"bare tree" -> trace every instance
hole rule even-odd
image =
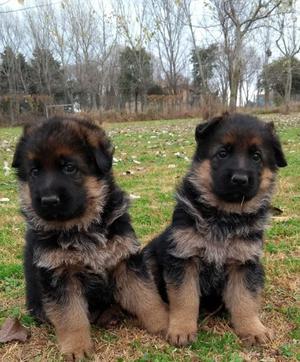
[[[192,22],[192,15],[191,4],[192,4],[191,0],[182,0],[182,5],[184,10],[186,22],[190,32],[193,46],[193,48],[195,51],[195,55],[197,58],[197,62],[199,69],[199,74],[201,78],[202,90],[201,94],[203,99],[210,92],[209,87],[205,74],[204,69],[200,55],[200,54],[197,50],[198,46],[195,33],[195,27]]]
[[[70,63],[71,59],[70,43],[71,35],[68,29],[67,19],[66,14],[66,7],[67,6],[63,5],[58,9],[50,3],[47,8],[48,16],[49,20],[51,48],[53,49],[54,53],[59,61],[62,67],[62,74],[64,97],[64,102],[73,102],[72,95],[69,91],[68,86],[68,78],[69,76],[67,71],[68,67],[67,65]]]
[[[9,86],[9,90],[10,94],[15,94],[17,91],[17,83],[21,82],[26,91],[26,85],[22,77],[21,69],[19,69],[19,65],[17,61],[17,54],[22,50],[23,35],[21,31],[21,27],[18,15],[12,14],[6,14],[1,16],[0,29],[0,45],[2,49],[9,49],[7,55],[11,66],[5,69],[3,67],[1,71],[6,72],[6,75]]]
[[[284,96],[285,110],[287,112],[289,112],[289,108],[291,97],[292,81],[293,59],[300,51],[300,43],[299,30],[297,26],[297,21],[296,0],[291,0],[287,11],[283,12],[278,16],[276,29],[279,35],[276,41],[276,45],[286,60],[286,70],[287,74],[286,79]]]
[[[116,78],[119,48],[117,43],[118,33],[117,22],[112,12],[108,13],[105,4],[108,3],[104,0],[98,0],[98,9],[97,13],[99,14],[99,32],[100,32],[102,41],[99,45],[100,47],[98,55],[98,60],[99,62],[98,69],[100,77],[99,92],[103,100],[101,106],[108,110],[111,103],[115,104],[115,98],[117,86],[117,80]]]
[[[0,49],[4,52],[5,62],[7,64],[0,64],[1,81],[5,80],[6,85],[5,87],[12,100],[16,103],[17,93],[20,91],[27,92],[27,86],[22,73],[19,53],[22,49],[23,37],[19,17],[14,14],[1,14],[0,31]],[[9,113],[11,122],[15,122],[15,109],[11,100],[9,103]],[[0,89],[3,88],[4,84],[0,84]]]
[[[163,71],[165,75],[170,92],[174,94],[178,93],[178,84],[182,70],[183,70],[186,62],[186,44],[184,43],[185,9],[184,5],[181,1],[165,0],[151,0],[151,10],[153,18],[155,31],[155,39],[159,57]]]
[[[115,29],[111,28],[111,21],[109,15],[105,13],[102,1],[97,4],[89,0],[85,1],[81,0],[75,0],[66,3],[65,10],[65,14],[67,21],[67,27],[69,34],[69,45],[71,53],[71,61],[75,64],[76,74],[76,78],[80,85],[80,92],[82,96],[85,95],[85,103],[90,108],[99,108],[100,96],[103,90],[103,73],[105,68],[105,64],[115,43]]]
[[[228,88],[229,88],[228,71],[229,66],[228,65],[228,60],[224,55],[224,49],[222,45],[219,45],[219,50],[217,55],[216,66],[214,70],[214,75],[213,79],[215,83],[214,85],[217,90],[218,90],[218,94],[220,95],[223,106],[228,105],[228,99],[229,95]]]
[[[265,27],[262,32],[263,48],[263,74],[264,82],[263,86],[264,90],[264,102],[265,106],[269,106],[270,104],[270,93],[269,76],[267,71],[269,62],[269,60],[272,54],[271,47],[272,47],[271,40],[271,34],[272,28],[270,23],[270,19],[266,19],[266,23]]]
[[[145,68],[145,64],[148,60],[148,54],[144,50],[149,49],[149,44],[153,36],[150,25],[148,2],[147,0],[134,0],[129,3],[124,0],[114,0],[114,12],[117,19],[117,24],[126,45],[130,47],[133,51],[135,67],[138,71],[138,86],[141,99],[141,110],[143,111],[145,105],[146,99],[145,95],[148,87],[149,86],[147,78],[143,76],[143,69]],[[135,96],[135,112],[137,112],[137,93]]]
[[[52,50],[51,37],[51,29],[50,18],[51,10],[48,6],[41,8],[36,8],[31,11],[26,13],[26,22],[29,35],[30,42],[27,44],[30,51],[32,54],[36,50],[45,50],[50,51]],[[42,89],[44,84],[46,85],[47,89],[47,93],[50,97],[52,95],[51,78],[50,66],[49,61],[49,57],[45,56],[45,57],[42,56],[41,62],[37,62],[36,67],[38,68],[36,73],[37,75],[37,81],[39,84],[39,88]]]
[[[259,27],[263,26],[262,20],[268,17],[278,8],[281,3],[281,0],[270,0],[266,1],[260,0],[251,1],[245,0],[210,0],[213,16],[220,28],[223,38],[225,55],[228,61],[228,76],[230,91],[230,97],[229,106],[231,110],[236,110],[238,91],[241,79],[242,61],[243,56],[242,51],[245,41],[251,32]]]
[[[261,68],[261,60],[257,53],[255,47],[245,46],[243,52],[244,56],[242,62],[241,74],[240,87],[240,101],[239,103],[242,107],[244,99],[246,106],[250,100],[251,88],[255,89],[254,88],[254,84],[257,83],[259,72]]]

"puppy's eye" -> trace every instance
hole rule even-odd
[[[37,168],[32,168],[30,171],[30,175],[33,177],[37,177],[38,175],[40,170]]]
[[[256,162],[260,162],[262,158],[260,153],[259,152],[255,152],[254,154],[253,152],[252,159]]]
[[[63,165],[62,169],[65,174],[67,174],[71,175],[76,173],[77,172],[77,168],[74,164],[70,163],[67,163]]]
[[[218,152],[217,156],[222,159],[226,158],[228,155],[228,151],[224,149],[222,149]]]

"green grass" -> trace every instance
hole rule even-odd
[[[287,116],[267,115],[266,119],[275,121],[281,137],[289,166],[279,171],[277,192],[273,204],[283,210],[282,216],[274,217],[266,234],[266,241],[264,261],[267,275],[267,281],[262,313],[265,323],[274,328],[276,335],[275,340],[263,347],[245,348],[232,331],[227,320],[220,317],[211,316],[199,332],[197,341],[187,348],[180,349],[169,345],[160,338],[151,336],[135,327],[131,321],[126,321],[121,327],[108,331],[93,329],[93,334],[98,360],[113,361],[159,362],[174,361],[227,361],[238,362],[246,360],[257,361],[293,361],[300,360],[299,347],[300,314],[297,305],[299,301],[297,278],[299,278],[300,202],[300,115]],[[194,149],[194,131],[197,120],[174,120],[112,124],[104,125],[116,146],[114,172],[117,180],[121,187],[129,193],[141,197],[132,201],[131,212],[134,227],[142,243],[146,243],[168,224],[174,204],[174,191],[189,166]],[[8,202],[0,202],[0,325],[8,315],[21,318],[22,323],[31,328],[32,336],[27,345],[15,344],[0,345],[0,360],[11,361],[19,360],[30,361],[61,361],[62,358],[58,351],[53,329],[47,326],[38,326],[26,313],[24,305],[24,286],[22,260],[25,226],[19,211],[17,185],[13,170],[5,177],[3,169],[4,161],[11,165],[16,141],[21,132],[21,128],[2,128],[0,132],[0,198],[9,198]]]

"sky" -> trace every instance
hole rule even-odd
[[[210,17],[204,0],[192,0],[192,17],[193,25],[195,25],[195,32],[198,43],[204,46],[211,42],[216,41],[220,38],[220,34],[217,29],[214,25],[214,20]],[[14,11],[21,14],[25,9],[33,7],[37,4],[41,5],[48,3],[54,4],[59,4],[62,2],[59,0],[37,0],[39,1],[31,0],[0,0],[0,14],[4,10]],[[262,48],[261,39],[256,38],[254,41],[255,48]],[[276,50],[274,46],[272,59],[279,56],[278,50]],[[300,19],[300,1],[297,1],[297,12]],[[105,2],[109,8],[109,2]]]

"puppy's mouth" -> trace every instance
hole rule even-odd
[[[66,215],[62,213],[54,212],[37,212],[38,215],[46,221],[66,221],[71,219],[74,217],[71,215]]]
[[[218,196],[220,198],[226,202],[233,203],[243,203],[251,200],[256,194],[256,190],[251,189],[249,190],[226,190],[226,192],[222,193],[216,193]]]
[[[79,217],[83,215],[84,211],[84,206],[77,207],[77,208],[72,210],[68,209],[64,209],[63,206],[50,208],[48,207],[37,206],[33,205],[35,211],[39,217],[46,221],[52,221],[63,222],[71,220],[77,217]]]
[[[222,195],[222,197],[224,200],[225,201],[235,203],[241,203],[251,200],[249,199],[253,198],[248,195],[240,192],[236,192],[234,193]]]

